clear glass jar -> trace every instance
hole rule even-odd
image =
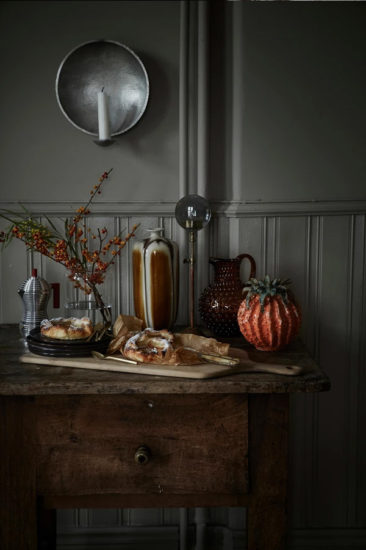
[[[94,326],[101,323],[101,324],[110,326],[112,322],[112,306],[108,304],[103,307],[98,306],[94,300],[87,300],[83,300],[70,302],[66,302],[64,306],[65,316],[66,318],[73,317],[79,318],[86,317],[90,319]]]
[[[96,291],[101,295],[102,301],[102,305],[96,300],[96,296],[93,292],[86,294],[83,289],[77,286],[78,280],[82,287],[86,285],[82,277],[75,276],[73,281],[68,278],[66,285],[64,308],[64,313],[65,317],[74,317],[78,318],[87,317],[91,320],[94,326],[97,324],[101,323],[106,326],[111,326],[112,322],[112,306],[107,291],[108,287],[106,280],[103,284],[96,287]]]

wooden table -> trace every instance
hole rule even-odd
[[[37,540],[43,540],[42,548],[55,548],[54,510],[58,508],[129,507],[170,507],[247,506],[248,549],[253,550],[278,550],[286,548],[289,394],[295,392],[318,392],[330,389],[330,382],[298,342],[282,353],[251,352],[252,359],[306,366],[309,372],[295,377],[265,374],[243,373],[215,379],[199,380],[90,371],[76,369],[22,364],[18,360],[25,347],[15,326],[0,326],[0,454],[0,546],[2,550],[36,550]],[[141,446],[147,446],[147,461],[143,463],[145,455],[136,453]]]

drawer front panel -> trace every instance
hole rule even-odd
[[[38,455],[37,485],[39,494],[78,495],[115,493],[126,494],[243,494],[247,492],[248,480],[248,413],[246,396],[238,395],[225,396],[205,395],[158,395],[154,396],[124,395],[101,397],[96,396],[51,398],[43,397],[37,398],[37,441],[35,451]],[[135,452],[143,444],[152,452],[148,461],[142,464],[135,462]]]

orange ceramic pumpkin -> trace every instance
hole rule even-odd
[[[301,313],[292,296],[288,291],[287,287],[290,281],[282,281],[278,279],[271,280],[267,274],[263,281],[251,278],[243,289],[249,291],[238,309],[238,322],[240,330],[247,341],[255,346],[257,350],[274,351],[286,347],[298,332],[301,322]]]

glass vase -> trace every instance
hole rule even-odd
[[[65,296],[64,311],[65,317],[74,317],[79,318],[86,317],[90,319],[94,326],[98,324],[103,324],[103,326],[110,327],[112,324],[112,307],[110,301],[107,299],[104,290],[105,288],[103,284],[103,294],[100,288],[95,287],[95,293],[92,291],[87,295],[82,288],[78,287],[78,282],[83,287],[86,285],[82,277],[74,276],[73,280],[68,279]]]
[[[94,327],[99,324],[103,324],[105,326],[110,327],[112,323],[112,309],[111,305],[105,305],[102,307],[98,306],[95,301],[91,300],[83,300],[85,301],[66,302],[64,308],[65,313],[65,317],[69,318],[70,317],[80,318],[85,317],[89,318],[92,323]]]

